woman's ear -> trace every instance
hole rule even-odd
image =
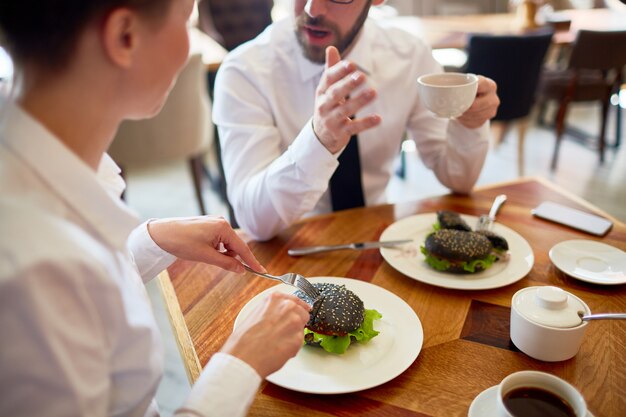
[[[102,28],[102,36],[105,53],[110,60],[116,65],[126,68],[131,66],[133,62],[133,56],[138,46],[138,24],[137,15],[131,10],[127,8],[118,8],[109,13],[104,20]]]

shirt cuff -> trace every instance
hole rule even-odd
[[[201,416],[246,416],[262,380],[255,370],[245,362],[233,356],[219,352],[214,354],[194,385],[189,396],[182,409],[196,413]]]
[[[300,172],[305,176],[307,184],[315,184],[316,188],[321,186],[325,189],[330,178],[338,166],[338,154],[334,155],[320,142],[312,128],[312,123],[308,121],[288,149]]]
[[[129,248],[134,258],[135,263],[143,281],[147,282],[151,280],[175,261],[176,257],[160,248],[153,240],[148,231],[148,224],[155,219],[150,219],[140,225],[131,232],[128,242]]]

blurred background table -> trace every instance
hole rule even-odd
[[[249,242],[253,252],[270,273],[298,272],[308,276],[328,276],[349,277],[369,282],[393,292],[409,304],[419,316],[424,329],[424,344],[415,362],[400,376],[380,386],[356,393],[330,396],[305,394],[289,390],[264,382],[249,413],[256,416],[321,415],[365,415],[466,416],[472,400],[482,391],[496,384],[511,372],[529,369],[545,371],[560,376],[581,390],[595,416],[612,417],[622,416],[626,406],[626,324],[619,321],[600,321],[589,324],[582,348],[574,358],[564,362],[548,363],[535,360],[518,351],[509,339],[510,300],[516,290],[533,285],[556,285],[582,298],[594,312],[626,312],[626,286],[602,286],[578,281],[563,274],[549,261],[548,252],[556,243],[571,239],[592,239],[626,250],[626,225],[615,219],[613,229],[602,239],[533,217],[529,211],[541,202],[548,200],[606,215],[588,203],[543,180],[528,178],[476,190],[470,196],[446,195],[406,204],[376,206],[317,216],[298,223],[268,242]],[[509,197],[498,216],[498,221],[522,235],[531,245],[535,258],[534,266],[527,276],[514,284],[498,289],[475,291],[452,290],[431,286],[406,277],[384,261],[378,250],[333,252],[298,258],[287,256],[287,249],[292,247],[376,240],[387,226],[410,215],[448,209],[476,216],[487,212],[495,196],[502,193]],[[273,285],[271,281],[229,273],[207,265],[177,260],[159,279],[190,380],[194,382],[202,368],[228,337],[238,312],[255,295]]]
[[[433,49],[452,48],[463,49],[466,45],[468,35],[472,33],[507,34],[518,34],[523,32],[515,27],[515,21],[516,15],[512,13],[496,13],[492,14],[465,15],[461,16],[430,16],[426,17],[408,16],[400,16],[387,19],[388,24],[399,27],[425,40]],[[600,9],[579,9],[565,10],[554,13],[552,19],[571,20],[570,26],[564,30],[556,29],[554,40],[555,44],[569,44],[574,41],[577,31],[582,29],[591,30],[626,30],[626,14],[607,8]]]

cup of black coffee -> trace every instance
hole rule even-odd
[[[498,387],[497,406],[499,415],[503,417],[531,417],[535,416],[550,417],[587,417],[587,407],[584,399],[578,390],[566,381],[551,374],[535,371],[521,371],[512,374],[503,379]]]

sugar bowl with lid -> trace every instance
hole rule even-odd
[[[510,337],[515,346],[529,356],[542,361],[561,361],[569,359],[576,355],[581,345],[588,322],[580,319],[580,312],[584,315],[590,314],[590,310],[586,303],[576,296],[560,288],[552,286],[525,287],[514,294],[511,306]]]

